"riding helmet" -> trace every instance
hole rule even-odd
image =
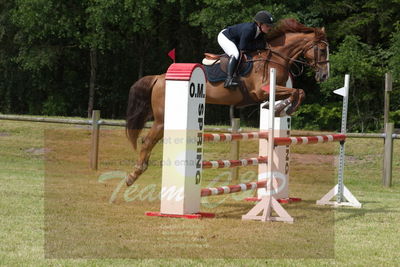
[[[271,14],[267,11],[260,11],[255,15],[254,20],[257,22],[269,25],[269,26],[273,26],[273,18]]]

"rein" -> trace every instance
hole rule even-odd
[[[290,62],[302,64],[302,67],[300,71],[297,75],[294,75],[295,77],[301,75],[304,69],[303,68],[304,65],[316,69],[318,64],[325,64],[329,63],[329,60],[325,60],[323,61],[319,60],[320,56],[320,49],[318,45],[320,43],[324,43],[329,51],[329,46],[329,45],[326,41],[320,40],[321,41],[314,42],[310,45],[305,47],[302,51],[301,54],[305,54],[308,50],[313,49],[314,49],[314,59],[313,63],[310,63],[305,60],[301,60],[294,58],[285,56],[278,52],[273,50],[269,46],[265,48],[266,51],[270,51],[265,58],[261,58],[248,60],[250,62],[262,61],[274,63],[283,67],[289,72],[289,68],[285,65],[281,63],[280,63],[267,58],[271,53],[276,55],[284,59],[290,66]]]

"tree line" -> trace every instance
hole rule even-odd
[[[317,84],[314,80],[312,70],[306,69],[305,74],[295,79],[295,87],[305,89],[307,95],[305,103],[294,118],[296,128],[338,130],[340,122],[341,98],[332,94],[333,89],[342,87],[345,73],[351,75],[351,89],[349,119],[350,131],[376,130],[382,128],[384,75],[389,71],[395,76],[391,103],[391,118],[400,128],[400,97],[399,86],[400,54],[400,2],[396,0],[289,0],[285,1],[223,0],[72,0],[68,1],[46,0],[0,0],[0,113],[8,113],[44,115],[86,116],[94,109],[100,109],[104,118],[124,118],[129,87],[139,78],[145,75],[164,73],[172,62],[167,53],[175,47],[178,62],[200,62],[204,52],[222,53],[215,39],[219,31],[229,25],[250,21],[258,10],[269,10],[277,20],[291,16],[310,27],[325,27],[330,45],[331,77],[326,83]],[[228,107],[210,106],[206,115],[206,123],[226,123],[229,119]],[[251,125],[257,124],[258,114],[254,108],[246,108],[241,111],[242,120]]]

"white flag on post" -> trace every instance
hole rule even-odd
[[[334,91],[335,94],[340,95],[344,97],[345,97],[345,87],[341,87],[343,88],[340,88]]]

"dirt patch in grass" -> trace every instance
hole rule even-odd
[[[0,137],[6,137],[11,136],[11,134],[6,132],[0,132]]]
[[[49,148],[31,148],[26,150],[25,151],[25,152],[35,155],[43,155],[51,151],[50,150]]]
[[[309,154],[290,153],[290,159],[291,163],[298,164],[319,164],[323,163],[326,164],[326,163],[330,164],[334,162],[335,158],[335,156],[331,155]]]

